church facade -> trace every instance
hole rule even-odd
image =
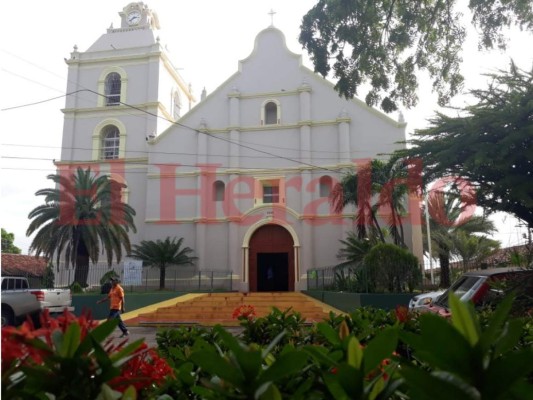
[[[354,210],[347,209],[342,215],[333,213],[328,199],[332,186],[348,171],[353,171],[358,163],[394,151],[405,138],[405,122],[396,121],[356,99],[347,100],[338,96],[332,84],[302,65],[302,58],[288,49],[282,32],[271,25],[257,34],[252,54],[237,63],[237,70],[214,91],[197,99],[172,63],[158,36],[159,22],[155,12],[139,1],[120,10],[121,27],[111,28],[83,53],[75,47],[68,61],[68,94],[65,109],[61,160],[55,163],[60,170],[80,165],[89,166],[96,172],[109,174],[127,185],[122,198],[136,210],[137,233],[131,236],[132,243],[169,237],[184,238],[184,244],[195,250],[198,269],[232,271],[233,287],[243,291],[281,290],[290,291],[306,289],[307,270],[337,264],[340,242],[353,228]],[[421,231],[418,224],[405,224],[406,242],[416,256],[422,257]]]

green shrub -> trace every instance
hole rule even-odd
[[[367,270],[368,280],[374,284],[370,285],[380,291],[386,291],[395,293],[412,292],[416,286],[420,284],[421,280],[421,274],[418,259],[411,253],[407,250],[395,245],[387,243],[381,243],[374,246],[365,257],[363,263]]]
[[[41,284],[43,288],[54,288],[55,282],[55,276],[52,263],[49,263],[44,271],[44,273],[41,279]]]
[[[72,293],[77,293],[75,294],[82,293],[83,293],[84,289],[83,288],[80,284],[79,282],[74,282],[70,285],[70,289]]]

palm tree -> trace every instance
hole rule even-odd
[[[432,256],[438,257],[440,265],[440,286],[446,288],[450,286],[450,258],[456,250],[455,241],[456,236],[461,232],[468,235],[472,235],[476,233],[489,234],[495,231],[494,224],[483,216],[474,215],[468,216],[463,216],[467,205],[461,201],[459,196],[450,192],[434,191],[430,197],[428,203],[429,210],[433,210],[430,214],[430,226],[432,250]],[[426,240],[427,243],[427,232],[425,232]]]
[[[160,282],[159,289],[165,289],[165,283],[166,267],[172,265],[193,265],[197,258],[189,255],[194,252],[191,248],[187,247],[182,248],[183,238],[178,239],[174,238],[171,240],[168,236],[164,241],[159,240],[153,241],[147,241],[143,240],[139,245],[134,245],[131,254],[132,257],[142,260],[146,265],[159,268],[160,272]]]
[[[387,210],[386,217],[389,231],[395,244],[405,248],[403,226],[401,216],[406,213],[402,202],[409,190],[406,180],[407,173],[407,165],[401,160],[391,160],[387,162],[375,159],[359,167],[357,173],[349,173],[331,190],[330,201],[335,212],[340,213],[348,205],[354,205],[357,210],[355,222],[357,234],[360,239],[367,238],[373,233],[377,233],[382,243],[386,241],[376,214],[381,207]],[[379,197],[372,204],[372,199],[378,193]]]
[[[491,239],[485,236],[478,236],[462,231],[458,231],[455,235],[453,239],[454,254],[460,256],[463,264],[463,271],[467,270],[469,265],[474,263],[478,264],[479,263],[499,249],[500,245],[499,241]]]
[[[41,254],[50,259],[55,255],[57,264],[63,254],[66,267],[71,263],[75,271],[74,281],[86,286],[89,269],[89,261],[96,264],[101,253],[105,251],[108,264],[111,265],[115,256],[117,264],[122,259],[122,246],[128,253],[131,248],[128,231],[137,232],[134,222],[135,210],[121,201],[121,190],[127,186],[118,182],[106,175],[95,176],[89,167],[86,171],[79,166],[75,173],[68,175],[63,173],[52,174],[47,177],[56,184],[55,188],[42,189],[36,192],[36,196],[44,196],[45,204],[38,206],[29,213],[28,218],[32,219],[26,233],[27,237],[37,232],[30,246],[30,252],[34,251],[37,257]]]

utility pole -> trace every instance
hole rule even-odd
[[[428,207],[428,203],[429,191],[425,196],[425,211],[426,223],[427,237],[428,249],[430,268],[430,278],[432,286],[435,283],[434,278],[433,263],[432,256],[431,235],[430,231],[430,227]]]

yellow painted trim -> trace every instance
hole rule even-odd
[[[171,299],[167,300],[134,310],[130,312],[127,312],[121,315],[121,318],[126,321],[126,320],[138,317],[141,314],[153,312],[159,308],[173,306],[179,303],[191,300],[198,297],[205,296],[207,294],[199,293],[192,293],[184,295]],[[127,301],[126,304],[127,307]]]

